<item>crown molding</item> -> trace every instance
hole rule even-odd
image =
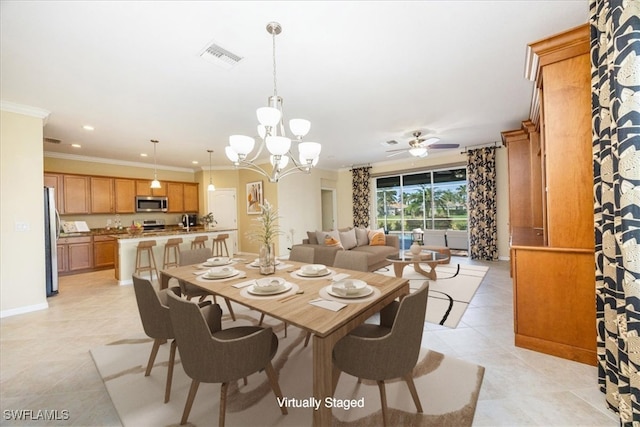
[[[123,166],[138,167],[152,169],[156,168],[155,165],[146,163],[125,161],[103,158],[77,155],[46,151],[44,153],[44,157],[56,158],[86,162],[100,163]],[[182,168],[171,166],[156,165],[158,169],[181,172],[195,173],[198,169],[186,168]]]
[[[50,112],[46,110],[39,108],[10,102],[2,100],[0,100],[0,110],[15,113],[29,116],[38,118],[43,120],[43,126],[49,118]]]

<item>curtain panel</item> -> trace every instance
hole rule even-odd
[[[370,171],[371,167],[361,167],[352,169],[352,178],[353,218],[353,223],[354,227],[369,227],[370,211]]]
[[[592,108],[592,135],[594,158],[594,202],[597,346],[599,384],[609,407],[618,413],[621,425],[639,425],[640,418],[640,214],[640,0],[590,0]]]
[[[498,259],[496,211],[496,180],[495,147],[486,147],[467,151],[468,206],[470,251],[470,259],[487,260],[493,261]]]

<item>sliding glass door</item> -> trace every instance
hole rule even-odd
[[[436,170],[381,177],[375,178],[376,205],[374,222],[379,227],[383,228],[389,233],[399,235],[402,248],[408,248],[411,243],[411,230],[418,228],[425,230],[467,230],[468,221],[467,212],[467,195],[466,168],[457,168],[456,169]]]

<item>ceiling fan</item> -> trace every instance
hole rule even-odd
[[[414,138],[408,142],[410,147],[401,149],[389,150],[386,152],[390,154],[386,157],[392,157],[403,153],[408,152],[415,157],[426,157],[428,154],[428,149],[449,149],[458,148],[459,144],[448,143],[438,144],[436,143],[441,139],[437,137],[430,137],[422,136],[422,131],[414,131],[412,134]]]

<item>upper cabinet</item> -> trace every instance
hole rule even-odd
[[[136,180],[136,195],[141,196],[167,196],[167,182],[161,182],[161,188],[157,189],[151,189],[151,180]]]
[[[70,175],[63,175],[63,189],[64,211],[65,214],[87,214],[91,213],[91,205],[90,201],[91,197],[90,190],[90,177],[86,176]]]
[[[97,214],[100,213],[114,213],[114,193],[113,178],[103,177],[90,177],[91,193],[91,213]]]
[[[63,175],[54,173],[44,173],[44,186],[47,187],[54,188],[56,200],[55,200],[57,212],[64,215],[64,204],[63,181]]]
[[[120,213],[135,213],[136,181],[131,179],[114,178],[114,202],[115,212]]]
[[[44,185],[56,189],[56,203],[59,214],[131,214],[136,213],[135,204],[135,197],[143,195],[165,196],[169,198],[169,213],[197,213],[199,208],[198,183],[168,182],[162,182],[162,189],[150,189],[150,181],[123,178],[52,173],[46,172],[44,176]]]

